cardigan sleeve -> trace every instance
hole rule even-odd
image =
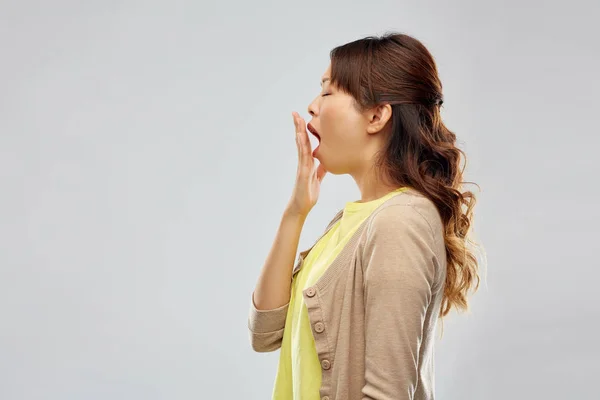
[[[289,302],[279,308],[268,310],[258,310],[255,306],[252,293],[251,297],[248,324],[251,346],[257,352],[269,352],[277,350],[281,347]]]
[[[413,400],[418,379],[418,371],[420,348],[423,335],[423,326],[428,307],[432,298],[432,292],[435,276],[435,237],[427,220],[412,205],[391,205],[377,212],[369,225],[363,253],[365,321],[365,383],[362,390],[363,399],[386,400]]]
[[[290,302],[278,308],[270,310],[258,310],[255,305],[253,299],[254,293],[252,293],[248,323],[251,344],[253,349],[258,352],[269,352],[277,350],[281,348],[287,314]],[[306,256],[310,251],[314,245],[309,248],[300,252],[293,270],[292,281],[295,274],[300,268]],[[321,237],[323,237],[328,231],[341,217],[344,209],[340,209],[329,223]],[[316,244],[320,238],[314,243]]]

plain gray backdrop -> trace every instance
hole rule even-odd
[[[465,179],[481,185],[476,210],[474,235],[485,246],[488,264],[468,314],[452,313],[445,321],[443,338],[436,343],[436,393],[439,400],[598,399],[599,366],[598,235],[598,148],[600,7],[592,2],[514,1],[362,1],[228,1],[0,1],[0,398],[4,400],[62,399],[270,399],[279,353],[254,354],[248,341],[247,318],[251,294],[293,186],[297,162],[291,111],[298,111],[308,121],[307,104],[320,92],[319,81],[328,64],[330,48],[369,35],[398,31],[420,38],[436,58],[445,94],[442,117],[468,155]],[[350,176],[326,176],[322,193],[303,230],[300,247],[308,247],[339,208],[361,196]]]

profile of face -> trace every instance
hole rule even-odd
[[[380,107],[372,110],[360,111],[353,96],[341,90],[330,82],[331,63],[322,77],[322,89],[318,96],[309,104],[308,111],[312,118],[308,125],[308,130],[317,137],[319,144],[313,152],[313,156],[332,174],[353,174],[370,165],[373,160],[373,156],[381,147],[383,143],[382,135],[376,135],[383,130],[391,115],[391,107]]]

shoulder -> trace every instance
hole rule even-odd
[[[383,234],[386,238],[390,236],[397,238],[400,236],[416,236],[433,244],[439,242],[443,237],[443,224],[440,215],[434,202],[419,192],[413,189],[407,191],[397,195],[388,200],[375,210],[369,218],[365,239],[370,240],[377,239],[381,240]]]
[[[431,287],[441,279],[440,269],[445,261],[445,249],[442,226],[435,204],[424,196],[411,191],[399,194],[384,203],[373,212],[369,218],[361,239],[357,256],[365,278],[365,284],[378,284],[385,281],[396,284],[399,280],[415,287],[423,283],[423,287]]]

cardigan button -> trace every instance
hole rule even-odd
[[[316,292],[317,291],[313,288],[315,287],[311,287],[307,289],[306,293],[308,297],[312,297],[311,298],[315,296]]]
[[[323,323],[321,322],[317,322],[314,326],[314,328],[317,333],[321,333],[323,332],[325,328]]]
[[[329,396],[325,396],[321,398],[323,399],[321,400],[330,400]]]
[[[329,360],[323,360],[321,364],[321,365],[323,369],[328,370],[331,368],[331,364]]]

